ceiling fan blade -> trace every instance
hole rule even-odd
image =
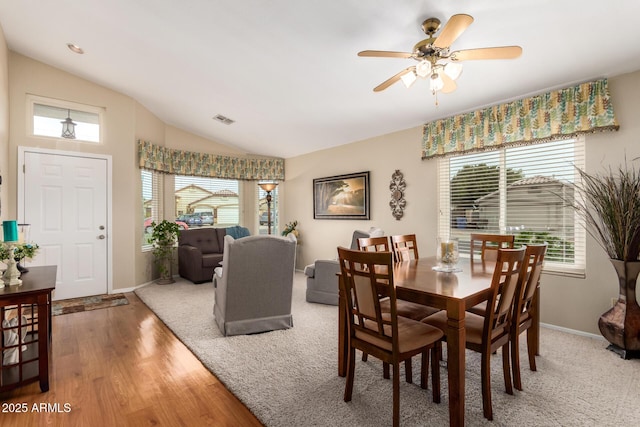
[[[450,58],[455,61],[478,60],[507,59],[514,59],[519,57],[522,53],[522,48],[519,46],[504,46],[502,47],[495,47],[471,49],[452,52]]]
[[[393,76],[383,82],[374,88],[374,92],[379,92],[386,89],[387,88],[401,79],[402,76],[406,74],[415,70],[415,66],[411,66],[399,72]]]
[[[448,75],[443,72],[444,73],[440,73],[440,75],[443,81],[444,85],[442,89],[441,90],[442,93],[450,93],[456,90],[457,86],[454,80],[449,77]]]
[[[410,58],[414,56],[414,53],[402,52],[389,51],[369,50],[358,52],[358,56],[363,57],[389,57],[406,58]]]
[[[473,17],[465,14],[456,14],[451,17],[442,30],[432,45],[439,48],[447,48],[460,36],[473,21]]]

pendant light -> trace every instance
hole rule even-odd
[[[68,110],[68,116],[65,120],[61,122],[62,124],[62,132],[61,136],[64,138],[71,139],[76,139],[75,130],[76,123],[74,123],[70,117],[70,110]]]

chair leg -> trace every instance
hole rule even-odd
[[[393,366],[393,427],[399,427],[399,376],[400,374],[399,363],[394,363]]]
[[[492,413],[491,393],[490,372],[490,355],[489,351],[487,351],[482,353],[481,360],[481,377],[482,389],[483,407],[483,411],[485,418],[491,421],[493,420]]]
[[[507,394],[514,395],[513,390],[511,377],[510,364],[511,363],[509,351],[510,345],[508,341],[502,348],[503,370],[505,385],[506,390]]]
[[[428,378],[428,374],[429,366],[428,368],[429,360],[429,353],[430,352],[426,351],[421,354],[421,376],[420,385],[422,389],[427,389]]]
[[[412,363],[411,358],[409,358],[404,361],[405,366],[405,379],[407,383],[412,383]]]
[[[354,382],[355,360],[355,349],[350,347],[349,351],[349,355],[347,363],[347,373],[345,387],[344,397],[344,401],[347,402],[351,401]]]
[[[514,387],[518,390],[522,391],[521,375],[520,366],[519,341],[519,335],[516,331],[511,340],[511,354],[513,374],[513,379]]]
[[[530,370],[532,371],[536,371],[535,351],[533,350],[535,346],[534,342],[535,338],[533,334],[530,334],[530,329],[528,329],[527,332],[527,348],[529,359]]]
[[[365,352],[363,352],[362,355],[362,361],[365,362],[368,360],[368,354]]]
[[[387,362],[383,362],[383,378],[385,379],[389,379],[390,377],[390,372],[389,365]]]
[[[440,368],[439,364],[440,355],[442,350],[440,342],[436,342],[434,346],[431,351],[432,353],[431,367],[432,371],[432,381],[433,403],[441,403]],[[427,357],[428,359],[428,352]]]

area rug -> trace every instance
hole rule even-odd
[[[216,326],[212,312],[214,295],[212,284],[194,285],[184,281],[162,286],[152,284],[137,290],[137,294],[218,378],[267,426],[391,426],[392,412],[392,382],[382,378],[382,364],[370,356],[366,363],[357,358],[353,399],[348,404],[343,401],[345,379],[337,376],[337,307],[305,302],[305,276],[296,272],[292,310],[294,325],[291,329],[247,336],[223,337]],[[606,341],[541,328],[541,356],[537,358],[537,372],[529,371],[524,340],[521,352],[523,391],[511,395],[505,394],[500,354],[493,356],[491,369],[494,422],[483,419],[480,383],[480,359],[478,353],[467,351],[466,378],[466,425],[473,426],[602,426],[636,425],[640,417],[640,360],[624,360],[608,350]],[[419,386],[420,359],[414,359],[414,384],[405,383],[403,374],[400,387],[401,426],[449,426],[446,363],[441,365],[442,389],[442,404],[431,403],[431,390],[422,390]]]
[[[62,300],[52,302],[52,315],[60,315],[72,313],[106,308],[129,304],[128,300],[124,294],[118,293],[120,294],[108,294],[85,297]]]

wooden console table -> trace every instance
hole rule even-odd
[[[0,391],[16,388],[31,382],[39,381],[42,393],[49,390],[49,347],[51,336],[51,293],[55,287],[57,270],[56,266],[29,267],[29,272],[22,274],[21,278],[23,283],[19,286],[6,286],[0,290]],[[19,342],[20,335],[24,335],[23,341]],[[3,325],[2,320],[7,320]]]

